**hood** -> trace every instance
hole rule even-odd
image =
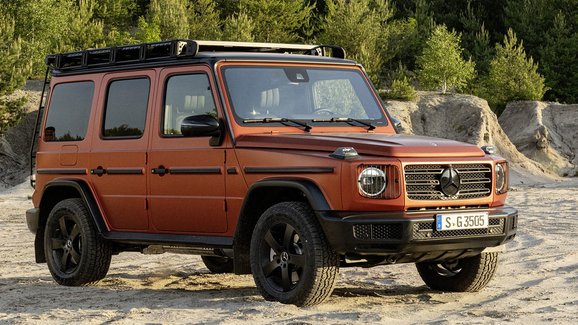
[[[413,135],[357,133],[338,134],[334,133],[274,134],[247,134],[239,136],[236,140],[236,148],[256,148],[289,149],[323,151],[332,152],[339,147],[353,147],[360,154],[404,158],[435,157],[484,157],[484,153],[478,146],[452,140]]]

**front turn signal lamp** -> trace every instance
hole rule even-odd
[[[391,199],[399,197],[401,193],[400,174],[398,167],[391,165],[360,165],[357,169],[357,185],[360,196],[376,199]]]

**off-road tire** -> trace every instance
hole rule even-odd
[[[274,205],[264,212],[257,223],[252,236],[250,251],[250,257],[252,272],[257,288],[266,300],[301,306],[308,306],[322,303],[331,295],[337,278],[339,261],[338,256],[328,244],[314,213],[307,204],[300,202],[283,202]],[[275,240],[275,244],[270,245],[271,240]]]
[[[56,204],[49,215],[45,229],[44,238],[45,254],[48,267],[55,281],[61,285],[70,286],[76,286],[87,285],[99,281],[105,277],[110,266],[112,253],[111,244],[100,238],[93,221],[87,209],[81,200],[77,198],[70,198]]]
[[[217,256],[201,256],[203,262],[207,268],[213,273],[232,273],[234,270],[234,264],[232,258]]]
[[[449,262],[426,262],[416,263],[417,270],[427,286],[434,290],[456,292],[476,292],[484,288],[492,278],[497,268],[499,252],[490,252]]]

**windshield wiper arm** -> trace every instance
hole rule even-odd
[[[243,123],[281,123],[285,125],[290,125],[298,127],[303,127],[305,132],[309,132],[312,128],[313,127],[308,124],[297,120],[285,118],[262,118],[258,119],[245,119],[244,118]]]
[[[370,131],[375,130],[376,126],[369,122],[366,122],[361,120],[348,117],[346,118],[336,118],[318,119],[314,119],[311,121],[316,122],[344,122],[353,125],[353,123],[357,123],[367,127],[367,130]]]

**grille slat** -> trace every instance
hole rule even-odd
[[[455,164],[451,166],[460,174],[460,191],[454,196],[450,197],[445,195],[441,190],[439,178],[443,172],[450,165],[443,165],[407,165],[404,169],[407,195],[409,199],[418,200],[445,200],[468,199],[484,197],[491,195],[492,174],[492,169],[490,165],[480,164]]]

